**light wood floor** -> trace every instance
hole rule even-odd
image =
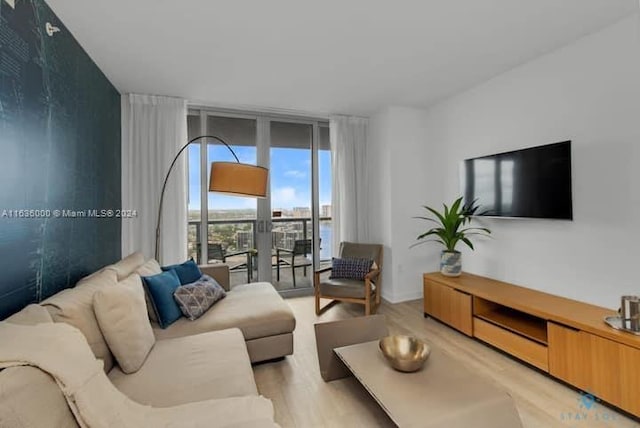
[[[283,427],[390,427],[395,426],[355,379],[351,378],[325,383],[320,376],[317,361],[313,323],[341,319],[362,315],[362,305],[338,304],[319,317],[314,315],[314,303],[312,297],[286,299],[296,315],[297,325],[294,335],[294,354],[282,361],[253,366],[259,392],[273,401],[276,421]],[[541,428],[572,427],[577,428],[640,427],[638,423],[598,403],[589,410],[580,408],[580,393],[510,358],[431,319],[424,319],[422,312],[422,300],[397,304],[383,304],[378,312],[386,315],[388,325],[391,333],[412,334],[439,348],[450,356],[508,391],[514,398],[525,428]]]

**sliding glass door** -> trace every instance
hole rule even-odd
[[[236,161],[231,151],[216,139],[203,139],[189,147],[189,198],[188,202],[189,218],[188,245],[189,255],[201,263],[225,263],[229,265],[233,283],[256,281],[253,265],[255,257],[256,239],[257,199],[236,197],[208,192],[208,182],[212,161]],[[230,117],[214,116],[201,112],[188,116],[188,130],[190,139],[200,135],[211,135],[219,137],[228,144],[242,163],[257,164],[257,119],[249,117]]]
[[[314,241],[312,207],[312,159],[313,125],[305,123],[294,123],[272,120],[270,124],[270,172],[272,219],[272,235],[274,256],[275,276],[271,282],[280,290],[302,289],[311,287],[313,267],[313,253]]]
[[[242,162],[269,167],[270,185],[268,197],[264,199],[241,198],[209,193],[207,189],[211,161],[233,160],[233,155],[220,143],[214,140],[203,140],[189,148],[189,221],[188,246],[190,254],[201,263],[226,263],[230,266],[232,285],[255,281],[272,282],[277,289],[284,293],[303,293],[312,290],[313,270],[331,259],[331,157],[328,140],[328,124],[322,121],[249,114],[233,114],[202,110],[193,111],[188,115],[189,139],[201,135],[212,135],[220,137],[231,146]]]
[[[322,267],[330,265],[333,254],[332,249],[333,230],[332,215],[332,157],[329,139],[329,127],[328,123],[323,123],[319,126],[316,152],[317,154],[317,191],[315,199],[318,209],[318,235],[323,245],[320,247],[318,265]]]

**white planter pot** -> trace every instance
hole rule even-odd
[[[461,272],[461,253],[458,251],[449,251],[443,250],[441,254],[440,271],[443,275],[451,277],[456,277],[460,276]]]

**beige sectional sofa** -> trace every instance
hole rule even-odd
[[[140,254],[134,254],[113,265],[105,268],[81,280],[76,287],[61,292],[36,305],[30,305],[5,321],[22,324],[36,324],[45,322],[65,322],[78,328],[83,333],[96,357],[103,361],[105,370],[116,388],[135,401],[157,407],[169,407],[186,403],[208,400],[229,400],[229,409],[221,420],[220,415],[212,415],[212,427],[237,426],[274,426],[272,403],[259,395],[253,376],[251,363],[285,356],[293,352],[292,332],[295,327],[295,319],[288,305],[269,283],[248,284],[236,287],[199,319],[193,322],[183,318],[164,330],[152,321],[156,341],[140,370],[127,375],[121,370],[108,347],[93,313],[92,298],[96,290],[124,280],[131,275],[148,275],[161,268],[153,259],[145,262]],[[30,367],[16,367],[0,371],[0,427],[78,427],[59,388],[53,379],[38,369]],[[202,267],[204,272],[215,278],[224,288],[229,289],[229,272],[225,265]]]

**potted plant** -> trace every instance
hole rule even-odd
[[[418,242],[413,246],[428,242],[437,242],[442,244],[445,248],[441,254],[440,272],[445,276],[458,277],[461,273],[461,253],[455,249],[460,242],[466,244],[470,249],[475,250],[470,238],[476,235],[487,236],[491,233],[489,229],[481,227],[465,227],[465,225],[470,224],[473,216],[476,212],[478,208],[474,201],[470,204],[462,204],[463,198],[461,197],[454,201],[450,208],[444,203],[444,211],[440,212],[428,206],[422,206],[434,216],[427,217],[421,216],[415,218],[422,219],[439,225],[430,229],[417,237]]]

